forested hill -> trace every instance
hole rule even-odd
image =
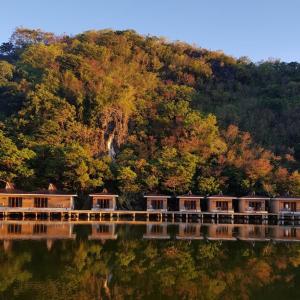
[[[105,187],[120,192],[128,205],[143,192],[155,192],[184,193],[190,190],[196,193],[207,194],[220,192],[238,195],[252,193],[271,195],[283,194],[300,195],[300,176],[298,172],[300,157],[300,64],[269,61],[256,64],[245,58],[236,59],[219,52],[210,51],[180,42],[171,43],[153,36],[144,37],[132,31],[90,31],[74,36],[59,36],[38,30],[20,28],[15,31],[10,40],[0,46],[0,179],[13,182],[26,189],[46,186],[50,181],[67,190],[75,190],[82,194]]]

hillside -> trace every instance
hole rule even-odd
[[[15,31],[10,40],[0,46],[0,179],[14,182],[25,189],[45,187],[50,181],[67,190],[75,190],[81,195],[106,187],[122,194],[121,198],[127,206],[134,205],[141,193],[148,191],[156,192],[184,193],[190,190],[196,193],[210,194],[220,192],[238,195],[254,192],[258,194],[273,195],[281,194],[300,195],[300,176],[298,172],[300,154],[300,64],[269,61],[256,64],[245,58],[236,59],[221,53],[193,47],[184,43],[171,43],[154,36],[142,36],[133,31],[90,31],[74,36],[59,36],[38,30],[20,28]]]

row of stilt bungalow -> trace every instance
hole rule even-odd
[[[238,197],[223,195],[217,195],[203,196],[190,194],[182,195],[177,197],[179,203],[170,209],[169,204],[175,201],[169,201],[172,196],[152,194],[145,195],[146,201],[146,210],[149,212],[159,212],[164,213],[170,211],[176,211],[192,213],[201,213],[201,212],[234,214],[235,213],[251,214],[256,213],[263,214],[272,213],[277,214],[287,212],[300,212],[300,198],[292,197],[280,197],[272,198],[254,195]],[[74,210],[74,199],[77,195],[74,193],[67,193],[57,190],[53,184],[50,184],[47,190],[43,190],[32,192],[26,192],[15,189],[12,184],[7,183],[5,188],[0,190],[0,208],[28,208],[41,209],[50,211],[57,209]],[[103,192],[90,194],[92,205],[92,211],[115,211],[117,208],[117,202],[118,194],[109,193],[105,190]]]
[[[230,241],[238,240],[254,242],[257,241],[270,241],[287,242],[300,241],[300,227],[288,226],[274,226],[247,224],[207,224],[179,223],[178,230],[169,232],[167,223],[147,223],[143,235],[143,239],[170,239],[173,234],[177,240],[200,240],[205,239],[209,240]],[[51,249],[55,241],[69,239],[73,240],[77,237],[74,231],[74,225],[70,223],[57,223],[49,222],[45,223],[39,222],[30,222],[26,221],[14,222],[9,221],[0,224],[0,241],[3,241],[4,248],[9,251],[13,241],[24,240],[42,240],[46,241],[47,249]],[[114,223],[102,223],[98,224],[92,224],[88,239],[102,241],[118,239],[117,225]]]
[[[200,212],[204,211],[212,213],[228,213],[228,214],[236,212],[245,214],[249,213],[250,214],[256,213],[263,214],[267,214],[268,212],[277,214],[287,212],[300,212],[300,198],[292,197],[280,197],[272,198],[254,195],[250,196],[235,197],[231,196],[221,195],[201,196],[197,195],[188,194],[176,197],[179,199],[179,212]],[[147,202],[147,211],[155,211],[159,210],[162,212],[167,212],[168,208],[168,200],[171,196],[157,195],[145,195]],[[234,202],[238,204],[234,208]]]

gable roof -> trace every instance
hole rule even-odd
[[[216,194],[214,195],[210,195],[206,197],[209,199],[211,198],[212,199],[234,199],[238,197],[226,195],[220,194]]]
[[[204,196],[192,194],[186,194],[184,195],[180,195],[176,197],[180,199],[181,198],[199,199],[202,199],[206,197]]]
[[[277,196],[271,199],[274,200],[289,200],[300,201],[300,197],[286,196]]]
[[[114,194],[106,192],[97,192],[99,193],[95,193],[89,194],[90,197],[99,196],[107,196],[114,197],[118,197],[118,195],[116,194]]]
[[[238,199],[251,199],[256,200],[254,199],[259,200],[269,200],[270,198],[270,197],[255,195],[250,196],[252,195],[247,195],[245,196],[238,197]]]
[[[170,198],[172,197],[168,195],[158,194],[146,194],[145,193],[144,198]]]

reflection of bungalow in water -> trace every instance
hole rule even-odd
[[[170,197],[171,196],[161,195],[151,195],[150,194],[143,196],[146,198],[147,204],[147,211],[150,211],[167,212],[168,204],[168,200]]]
[[[266,241],[270,240],[269,233],[269,227],[264,225],[260,225],[248,224],[246,225],[237,225],[238,230],[238,234],[237,236],[239,240],[248,241]]]
[[[27,192],[16,190],[12,184],[7,183],[5,188],[0,190],[0,208],[55,208],[59,208],[74,209],[74,198],[78,195],[63,192],[57,190],[55,186],[52,184],[49,185],[48,190],[43,190],[31,192]]]
[[[207,230],[207,239],[210,240],[236,240],[236,238],[234,236],[235,232],[234,231],[235,225],[231,224],[209,224]]]
[[[113,223],[101,223],[97,224],[93,224],[92,227],[92,231],[88,238],[90,240],[108,240],[112,239],[113,240],[117,239],[117,235],[115,232],[115,224]]]
[[[106,190],[102,191],[104,192],[91,194],[89,195],[92,199],[92,209],[95,210],[115,210],[116,208],[116,200],[118,196],[119,195],[108,193]]]
[[[259,196],[243,196],[238,199],[239,201],[239,212],[242,213],[267,213],[266,204],[269,199],[270,198]]]
[[[274,213],[283,213],[296,212],[300,212],[300,198],[292,197],[277,197],[272,199],[271,200],[271,212]]]
[[[233,201],[234,197],[230,196],[217,195],[207,196],[208,202],[208,212],[217,212],[230,213],[234,213],[233,206]]]
[[[179,200],[179,210],[182,212],[201,212],[201,207],[200,202],[204,197],[202,196],[190,194],[186,194],[188,195],[182,195],[177,197]]]
[[[275,241],[284,241],[282,242],[289,241],[300,241],[300,229],[299,227],[285,226],[273,226],[272,229],[272,239]]]
[[[167,224],[163,224],[163,223],[158,224],[152,223],[154,224],[147,224],[146,227],[146,232],[143,236],[144,239],[169,239],[170,237],[170,236],[167,232]]]
[[[201,235],[201,226],[200,224],[192,223],[180,223],[179,226],[179,232],[177,236],[176,234],[176,239],[181,239],[185,240],[185,239],[189,240],[193,239],[194,241],[195,239],[199,240],[204,238]]]
[[[5,248],[9,248],[12,241],[17,240],[46,240],[48,249],[52,247],[53,242],[56,240],[73,239],[76,237],[73,233],[73,224],[65,223],[49,222],[45,223],[41,222],[27,222],[23,221],[17,222],[9,221],[5,221],[0,223],[0,240],[3,240]]]

